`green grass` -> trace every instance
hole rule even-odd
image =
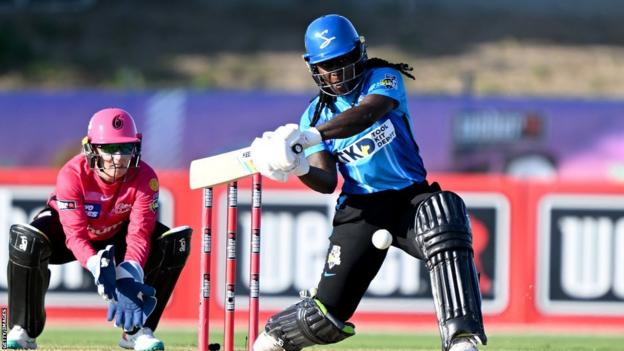
[[[623,350],[624,336],[620,335],[536,334],[505,334],[489,333],[489,346],[479,348],[484,351],[610,351]],[[410,333],[393,334],[385,333],[376,334],[372,332],[362,331],[357,335],[338,344],[327,346],[317,346],[309,349],[314,351],[333,350],[355,351],[360,350],[385,350],[440,351],[438,336],[434,334]],[[64,328],[60,326],[48,327],[37,340],[41,350],[121,350],[117,345],[120,335],[119,331],[112,328]],[[157,336],[165,342],[167,350],[196,350],[196,333],[194,329],[190,328],[163,328],[157,331]],[[237,350],[244,350],[245,336],[242,332],[236,335]],[[215,334],[211,336],[211,342],[222,342],[222,335]]]

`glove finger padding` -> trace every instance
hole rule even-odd
[[[129,331],[136,327],[141,328],[144,322],[155,308],[157,301],[155,296],[156,290],[152,287],[143,283],[143,270],[137,262],[129,261],[123,261],[117,268],[117,275],[119,278],[117,281],[117,301],[109,306],[107,317],[110,322],[116,315],[115,326],[123,326],[124,330]]]
[[[96,285],[99,295],[106,301],[117,299],[115,293],[116,281],[115,254],[114,245],[108,245],[105,249],[98,251],[97,254],[90,257],[87,262],[87,267],[94,277],[94,281]]]
[[[117,308],[117,303],[114,301],[110,301],[108,304],[107,317],[107,321],[112,321],[116,314]]]

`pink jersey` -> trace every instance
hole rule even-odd
[[[136,169],[124,182],[106,183],[100,178],[95,171],[89,168],[84,155],[77,155],[64,165],[58,174],[55,192],[47,204],[57,210],[66,236],[66,245],[85,268],[89,257],[97,253],[89,242],[109,239],[117,233],[123,222],[129,220],[128,231],[126,238],[127,246],[124,260],[134,260],[144,266],[151,249],[151,235],[156,223],[158,203],[159,183],[155,172],[150,166],[141,161],[137,173]]]

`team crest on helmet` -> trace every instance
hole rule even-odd
[[[112,124],[113,128],[118,130],[119,129],[123,128],[124,123],[122,118],[121,115],[120,115],[113,117]]]
[[[335,35],[329,38],[328,39],[325,35],[330,31],[326,29],[325,30],[319,33],[317,32],[315,35],[316,37],[325,40],[321,43],[320,48],[321,49],[323,49],[327,47],[332,41],[336,39]]]
[[[337,245],[333,245],[327,259],[327,261],[329,269],[332,269],[333,267],[341,264],[341,257],[340,259],[341,253],[341,247]]]

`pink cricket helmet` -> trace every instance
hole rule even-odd
[[[104,144],[127,143],[137,143],[141,141],[141,134],[137,132],[137,128],[133,119],[129,113],[119,108],[107,108],[99,111],[94,114],[89,122],[87,135],[88,141],[92,144]]]

